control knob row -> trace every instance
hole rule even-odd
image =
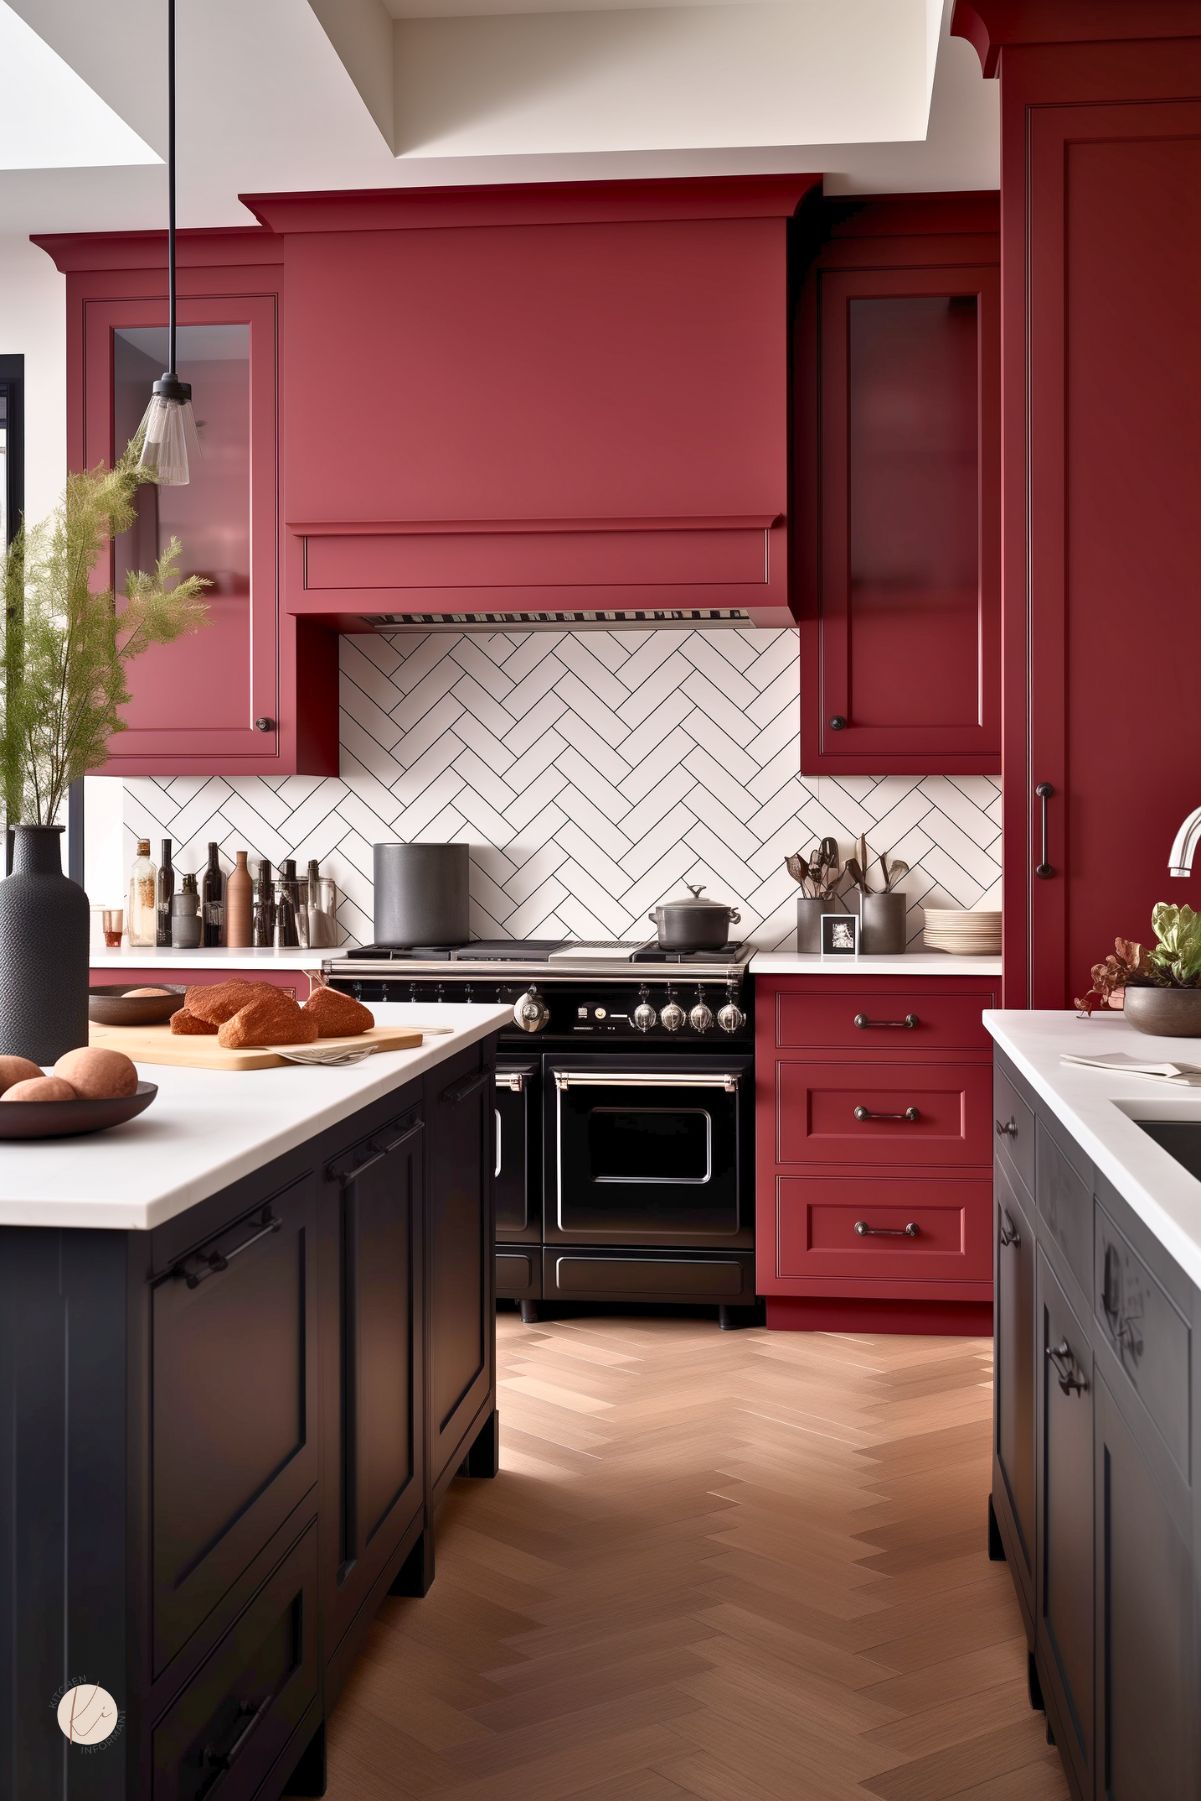
[[[705,1033],[713,1028],[715,1021],[713,1011],[699,992],[697,1001],[688,1014],[674,998],[669,998],[658,1017],[644,990],[632,1015],[633,1024],[641,1032],[650,1031],[657,1020],[668,1033],[678,1032],[686,1022],[698,1033]],[[716,1023],[725,1033],[735,1033],[745,1025],[745,1014],[730,997],[716,1015]]]

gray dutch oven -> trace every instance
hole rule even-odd
[[[740,922],[740,912],[724,904],[702,899],[703,885],[688,884],[689,896],[662,903],[647,916],[656,927],[660,949],[671,951],[701,951],[721,949],[729,940],[731,926]]]

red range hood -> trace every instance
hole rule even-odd
[[[788,623],[788,224],[820,176],[759,177],[249,197],[245,203],[284,245],[283,411],[285,604],[289,611],[353,632],[443,621],[465,626],[505,623]]]

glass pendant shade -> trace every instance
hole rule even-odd
[[[171,486],[187,485],[190,479],[189,460],[201,452],[192,406],[190,385],[168,375],[153,385],[152,396],[139,428],[141,443],[139,466],[151,474],[159,484]]]

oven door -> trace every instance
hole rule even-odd
[[[495,1142],[496,1234],[498,1243],[539,1243],[541,1238],[540,1197],[541,1193],[540,1070],[539,1061],[510,1059],[501,1052],[495,1075]]]
[[[747,1056],[668,1057],[634,1054],[548,1058],[545,1063],[546,1171],[543,1215],[545,1242],[666,1246],[749,1245],[752,1241],[751,1127],[753,1102],[752,1060]]]

